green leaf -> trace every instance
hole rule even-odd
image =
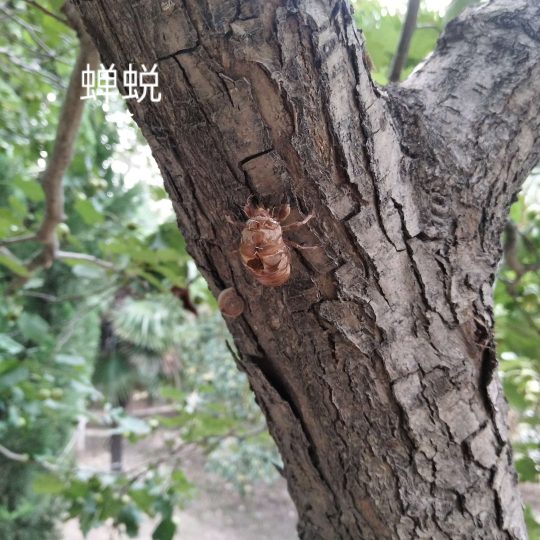
[[[140,514],[136,507],[132,505],[123,508],[119,514],[118,519],[118,523],[124,523],[126,527],[126,531],[127,535],[131,538],[136,538],[138,534],[139,528],[140,518]]]
[[[536,416],[533,416],[533,417],[521,419],[520,422],[523,423],[530,425],[536,426],[540,426],[540,417]]]
[[[147,422],[135,417],[131,416],[126,416],[120,418],[118,422],[118,429],[120,432],[124,432],[128,431],[138,435],[145,435],[150,433],[151,429]]]
[[[20,276],[25,277],[30,277],[30,272],[21,264],[7,256],[0,254],[0,264],[6,267],[14,273]]]
[[[139,269],[134,269],[134,273],[145,279],[159,290],[163,292],[167,293],[169,292],[168,290],[156,277],[149,273]]]
[[[151,195],[153,200],[157,201],[168,198],[167,197],[167,193],[163,187],[159,186],[150,186]]]
[[[23,217],[27,216],[28,212],[26,206],[20,200],[13,196],[10,196],[8,200],[11,207]]]
[[[45,194],[41,185],[34,181],[25,180],[16,177],[13,181],[13,184],[21,189],[32,202],[41,202],[45,200]]]
[[[152,536],[152,540],[172,540],[176,531],[176,524],[169,518],[167,518],[162,520],[155,530]]]
[[[185,278],[181,277],[178,273],[179,268],[177,266],[173,271],[172,269],[162,265],[157,265],[153,264],[152,266],[154,271],[158,272],[171,281],[171,282],[179,287],[184,288],[186,284]]]
[[[78,355],[59,354],[55,357],[55,361],[60,364],[68,365],[73,366],[81,366],[85,365],[85,359]]]
[[[39,344],[43,343],[47,336],[49,329],[48,323],[41,317],[39,315],[23,312],[18,320],[18,328],[25,338]]]
[[[140,509],[147,514],[151,515],[153,511],[152,506],[154,501],[154,497],[145,489],[134,489],[129,492],[130,496]]]
[[[60,9],[65,2],[65,0],[49,0],[50,5],[51,3],[52,11],[54,12],[58,12],[59,14]]]
[[[78,199],[75,204],[75,208],[82,218],[87,225],[93,225],[104,222],[104,216],[98,212],[95,207],[91,200],[87,199]]]
[[[537,482],[539,472],[535,463],[529,456],[525,456],[520,458],[515,461],[516,470],[519,475],[520,482]]]
[[[526,522],[530,540],[536,540],[540,539],[540,524],[537,518],[532,510],[530,506],[526,505],[525,510],[525,520]]]
[[[524,394],[515,383],[506,377],[503,381],[504,393],[510,405],[514,408],[522,411],[527,409],[529,405],[525,398]]]
[[[25,367],[18,367],[0,377],[0,389],[14,386],[28,379],[29,375],[29,370]]]
[[[131,254],[137,251],[139,248],[137,245],[133,246],[131,241],[123,243],[117,242],[101,242],[99,245],[100,249],[106,253],[113,254]]]
[[[24,284],[23,289],[27,290],[30,289],[35,289],[40,288],[42,287],[44,283],[44,279],[42,278],[38,278],[34,277]]]
[[[166,386],[161,388],[161,396],[167,399],[172,399],[178,401],[184,401],[185,397],[185,393],[176,388],[168,386]]]
[[[173,417],[157,416],[156,418],[163,426],[171,428],[176,428],[182,426],[191,419],[191,415],[186,414],[188,413],[184,413]]]
[[[194,487],[192,483],[188,481],[184,474],[181,470],[175,470],[172,474],[173,483],[175,491],[179,493],[187,493],[191,491]]]
[[[105,277],[106,273],[105,269],[100,267],[96,265],[86,264],[78,264],[72,267],[72,271],[76,276],[85,278],[90,279],[101,279]]]
[[[36,493],[41,494],[57,494],[62,492],[65,486],[62,480],[55,475],[51,474],[40,474],[33,483],[33,488]]]
[[[480,2],[480,0],[453,0],[446,10],[443,20],[444,24],[448,23],[452,19],[459,15],[464,9],[470,5],[475,4]]]
[[[164,262],[175,262],[179,260],[180,254],[174,249],[170,248],[168,249],[162,249],[153,251],[155,259],[153,260],[158,260]]]
[[[89,504],[86,504],[79,518],[79,525],[84,537],[86,537],[88,533],[94,526],[98,520],[98,514],[96,511],[95,504],[93,509]]]
[[[82,242],[75,236],[71,234],[67,237],[68,242],[74,246],[78,249],[82,251],[84,250],[84,246]]]
[[[10,236],[13,231],[18,231],[22,226],[22,222],[20,217],[16,214],[9,208],[4,207],[0,209],[0,234],[3,236]]]
[[[65,496],[69,498],[75,499],[79,497],[85,498],[87,496],[89,489],[88,483],[81,480],[75,478],[71,480],[69,484],[64,493]]]
[[[19,343],[15,341],[8,335],[4,334],[0,334],[0,349],[12,355],[15,355],[21,352],[25,347]]]
[[[0,358],[0,375],[17,369],[20,365],[20,361],[16,359],[10,359],[8,360]]]
[[[511,206],[510,213],[511,220],[515,223],[519,225],[522,219],[524,212],[525,204],[523,195],[520,194],[517,201]]]

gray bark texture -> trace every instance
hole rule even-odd
[[[498,0],[474,6],[448,25],[431,57],[404,83],[383,88],[372,82],[364,55],[365,39],[355,25],[349,2],[341,0],[75,0],[105,64],[124,72],[130,64],[158,65],[161,102],[128,103],[157,160],[189,250],[214,293],[233,286],[247,303],[243,316],[227,321],[240,354],[237,365],[246,373],[282,455],[289,489],[299,513],[299,537],[310,540],[349,539],[527,539],[506,424],[506,405],[497,374],[493,335],[493,287],[501,252],[501,236],[511,202],[540,154],[540,1]],[[265,288],[247,274],[238,256],[239,231],[226,221],[227,214],[242,220],[240,208],[251,193],[271,207],[287,195],[293,208],[291,222],[314,210],[310,225],[285,234],[293,241],[324,248],[305,252],[294,250],[292,276],[281,288]]]

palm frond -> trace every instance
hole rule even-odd
[[[174,332],[181,319],[179,306],[167,301],[162,296],[150,299],[138,300],[129,298],[110,313],[115,333],[124,340],[133,344],[156,352],[163,353],[169,349],[174,341]]]

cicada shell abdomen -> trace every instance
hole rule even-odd
[[[309,214],[303,221],[282,227],[280,223],[289,217],[290,207],[287,203],[279,208],[276,219],[273,212],[261,206],[255,208],[251,206],[248,199],[244,209],[248,219],[245,225],[236,223],[227,218],[230,223],[243,228],[239,252],[244,266],[249,273],[265,286],[276,287],[286,282],[290,276],[291,270],[291,253],[287,243],[299,249],[314,249],[321,246],[300,246],[292,242],[285,241],[283,237],[283,231],[294,229],[306,224],[313,215]]]
[[[288,246],[284,243],[280,224],[272,218],[266,209],[260,208],[256,210],[258,215],[251,217],[243,230],[240,251],[243,264],[249,273],[265,286],[274,287],[281,285],[286,282],[290,275],[290,266],[291,258]]]

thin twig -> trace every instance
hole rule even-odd
[[[24,296],[33,297],[41,299],[48,302],[55,303],[67,302],[86,299],[91,296],[105,292],[112,288],[114,286],[109,283],[105,287],[101,288],[91,291],[79,294],[75,294],[59,296],[55,296],[39,292],[22,290],[20,294]]]
[[[516,306],[526,321],[530,328],[540,335],[540,328],[536,323],[530,313],[527,312],[525,308],[521,305],[517,299],[515,294],[511,296],[514,298]]]
[[[70,440],[59,457],[57,461],[60,462],[64,460],[66,456],[70,453],[77,440],[79,436],[79,431],[75,428],[71,437]]]
[[[55,19],[67,26],[73,29],[74,27],[70,22],[68,19],[65,19],[48,10],[48,9],[41,5],[37,2],[33,0],[22,0],[28,4],[33,6],[42,11],[42,12]]]
[[[420,24],[422,25],[417,25],[416,28],[417,30],[426,29],[432,29],[436,30],[440,35],[442,31],[436,24]]]
[[[524,233],[522,231],[518,231],[520,236],[525,244],[527,248],[530,252],[534,254],[536,261],[532,266],[534,266],[538,263],[540,263],[540,254],[537,252],[536,247],[529,237]]]
[[[0,241],[0,246],[4,246],[16,244],[29,242],[33,241],[37,241],[35,233],[31,235],[28,235],[10,238]]]
[[[397,49],[392,61],[389,77],[389,82],[399,82],[403,68],[408,56],[409,47],[416,27],[416,23],[420,4],[420,0],[409,0],[407,12],[404,24],[403,25]]]
[[[91,255],[87,254],[74,252],[56,251],[55,256],[56,259],[69,259],[85,261],[116,272],[121,272],[121,270],[112,263],[103,260]]]
[[[113,296],[108,289],[103,291],[108,294],[99,296],[96,301],[88,306],[86,306],[73,316],[67,324],[58,338],[56,346],[51,355],[52,356],[56,355],[63,347],[71,337],[75,328],[75,324],[87,314],[102,304],[105,297],[109,297]]]
[[[7,247],[1,246],[0,247],[0,254],[1,254],[17,263],[22,265],[23,264]]]

